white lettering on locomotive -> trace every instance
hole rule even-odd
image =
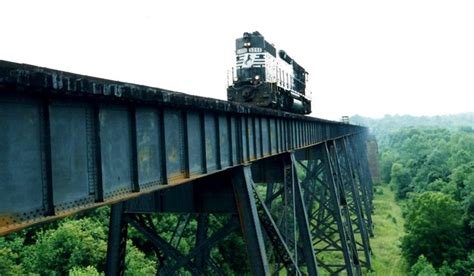
[[[249,48],[248,52],[249,51],[251,53],[259,53],[263,51],[262,48]]]
[[[243,49],[237,49],[236,53],[239,55],[242,54],[247,53],[247,49],[245,48],[241,48]]]

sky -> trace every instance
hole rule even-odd
[[[372,117],[381,117],[386,114],[439,115],[474,111],[474,1],[403,0],[391,1],[259,1],[255,0],[225,1],[139,1],[33,1],[2,0],[0,4],[0,60],[24,63],[98,77],[162,88],[200,96],[226,99],[227,75],[235,60],[235,39],[245,32],[259,31],[268,41],[283,49],[309,72],[309,89],[312,93],[312,116],[337,120],[342,116],[357,114]]]

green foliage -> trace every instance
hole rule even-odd
[[[472,271],[470,260],[474,244],[474,113],[458,114],[460,115],[428,117],[396,116],[387,116],[379,120],[370,119],[359,117],[351,118],[352,122],[358,122],[369,126],[379,142],[381,177],[387,183],[391,183],[390,188],[395,191],[400,204],[405,206],[406,222],[405,226],[407,234],[403,241],[403,254],[412,265],[422,253],[434,268],[438,268],[438,275],[469,275]]]
[[[409,276],[433,276],[438,275],[436,271],[428,260],[422,255],[420,255],[416,263],[411,267],[410,271]]]
[[[473,193],[465,199],[464,203],[464,207],[465,211],[463,216],[464,228],[466,235],[468,238],[467,243],[470,250],[474,249],[474,193]]]
[[[407,193],[411,191],[410,184],[411,182],[410,175],[407,169],[405,169],[403,165],[399,163],[393,163],[391,171],[391,180],[390,184],[395,187],[396,187],[397,192],[396,194],[398,199],[405,199],[407,195]]]
[[[228,275],[233,274],[241,275],[250,273],[248,261],[248,255],[247,255],[245,242],[243,238],[240,233],[232,233],[223,241],[219,244],[218,248],[219,254],[216,254],[216,252],[210,252],[213,258],[225,260],[233,260],[227,264],[224,269]]]
[[[465,240],[463,236],[462,219],[462,212],[461,205],[448,195],[438,192],[424,192],[415,196],[410,201],[407,207],[405,228],[407,232],[406,236],[402,240],[402,251],[411,264],[415,263],[420,255],[424,255],[435,267],[440,267],[445,260],[451,263],[463,256],[465,251]]]
[[[445,261],[441,267],[439,268],[438,273],[439,275],[444,276],[452,276],[456,274],[455,270],[451,268],[447,262]]]
[[[396,156],[395,155],[392,151],[388,150],[383,152],[380,161],[380,169],[381,181],[384,183],[389,183],[391,179],[391,172],[393,165],[393,164],[396,160]]]
[[[429,127],[444,128],[453,131],[458,131],[464,133],[473,133],[474,125],[474,112],[466,113],[451,115],[439,116],[434,116],[430,117],[426,116],[416,117],[408,115],[387,115],[381,119],[377,119],[362,117],[357,115],[350,118],[351,123],[368,126],[371,128],[372,133],[376,135],[379,145],[385,146],[391,135],[397,132],[401,129],[410,127],[412,128]]]
[[[453,265],[453,270],[458,272],[456,273],[459,275],[471,275],[474,271],[474,251],[470,251],[470,252],[466,258],[464,259],[457,260]]]
[[[0,237],[0,275],[19,274],[24,270],[22,266],[19,261],[19,256],[22,251],[23,239],[20,234],[15,233],[5,237]]]
[[[84,218],[79,220],[73,220],[62,222],[57,229],[52,229],[36,233],[36,243],[33,245],[25,246],[23,254],[23,263],[27,270],[35,273],[44,274],[52,274],[57,273],[64,274],[75,267],[82,267],[93,266],[103,269],[107,245],[106,240],[107,235],[104,229],[97,221],[88,218]]]
[[[103,275],[105,267],[105,260],[107,245],[108,217],[109,208],[100,208],[93,211],[80,214],[72,218],[66,219],[57,223],[28,229],[19,233],[13,234],[0,238],[0,275],[23,275],[27,274],[50,275]],[[155,260],[147,256],[142,252],[129,239],[127,243],[126,268],[126,275],[152,275],[156,274]]]
[[[401,209],[395,200],[395,193],[390,191],[386,184],[376,188],[378,192],[374,199],[374,213],[372,217],[374,225],[374,236],[370,241],[372,252],[372,258],[373,272],[367,275],[407,275],[407,266],[401,252],[400,244],[400,240],[404,233],[403,225],[404,221]]]
[[[69,271],[69,276],[95,276],[104,275],[100,273],[99,273],[95,267],[91,266],[88,266],[84,268],[82,267],[75,267],[70,270]]]
[[[14,252],[13,252],[11,248],[5,247],[4,248],[5,243],[3,243],[1,239],[0,242],[0,275],[19,275],[24,274],[24,270],[23,267],[19,264],[17,264],[18,256],[19,255]]]
[[[156,275],[156,261],[146,258],[145,254],[132,244],[132,243],[129,239],[126,246],[126,255],[125,262],[126,270],[125,275]]]

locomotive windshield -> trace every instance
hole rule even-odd
[[[264,39],[262,36],[245,33],[243,37],[236,40],[236,47],[237,51],[252,48],[258,48],[263,49],[264,47]],[[246,51],[240,51],[243,52],[248,52],[248,50]]]
[[[270,43],[268,43],[260,33],[256,32],[251,34],[245,33],[243,37],[236,39],[236,48],[237,54],[250,53],[263,52],[267,52],[274,56],[276,55],[276,50],[274,46]]]

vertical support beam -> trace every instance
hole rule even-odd
[[[201,246],[207,238],[208,224],[209,213],[200,213],[198,216],[196,235],[196,240],[195,247],[197,248]],[[198,268],[202,271],[206,271],[205,269],[206,261],[209,257],[209,250],[204,248],[200,250],[200,252],[196,255],[195,259],[195,263]]]
[[[291,159],[293,178],[293,182],[295,189],[295,206],[296,218],[298,226],[299,232],[299,238],[303,247],[303,253],[307,269],[309,275],[318,275],[317,269],[317,265],[315,256],[314,252],[313,243],[309,227],[308,215],[307,214],[303,198],[302,191],[296,172],[296,163],[295,158],[293,153],[291,153]]]
[[[368,164],[367,147],[366,143],[367,139],[367,133],[362,133],[364,134],[359,135],[359,143],[358,148],[360,152],[360,159],[362,160],[361,165],[362,163],[362,170],[366,184],[367,194],[369,199],[369,203],[371,207],[371,210],[373,210],[372,202],[373,200],[373,185]]]
[[[272,182],[268,183],[267,184],[266,191],[265,204],[266,204],[268,209],[271,210],[272,200],[274,185],[274,183]]]
[[[104,201],[104,193],[103,182],[102,171],[101,138],[100,115],[100,104],[94,104],[93,109],[94,138],[95,150],[94,154],[96,167],[96,185],[97,192],[96,197],[96,201],[100,202]]]
[[[355,177],[349,157],[347,148],[346,139],[344,138],[342,142],[342,155],[344,155],[345,166],[347,170],[347,175],[353,199],[352,198],[357,219],[356,223],[357,223],[360,233],[362,241],[362,245],[364,252],[365,260],[365,264],[367,268],[371,269],[371,258],[369,238],[367,233],[367,229],[362,209],[359,191],[356,185]]]
[[[295,267],[298,267],[298,262],[297,239],[296,235],[297,229],[295,203],[294,171],[290,156],[286,155],[283,160],[284,168],[284,195],[283,193],[285,215],[283,218],[285,223],[284,224],[284,231],[283,233],[284,241],[289,249],[292,250],[293,254],[294,263]]]
[[[373,226],[371,213],[372,211],[371,200],[369,194],[368,180],[364,176],[363,165],[361,164],[364,161],[360,152],[360,149],[355,148],[356,146],[360,148],[364,144],[360,145],[355,145],[359,140],[359,135],[352,137],[351,136],[351,140],[347,139],[348,147],[350,155],[355,165],[358,177],[359,183],[359,188],[361,191],[362,197],[362,201],[364,208],[364,213],[367,218],[367,224],[368,234],[373,238]]]
[[[49,100],[45,98],[42,102],[42,111],[43,119],[42,117],[43,124],[41,130],[42,134],[41,138],[44,149],[43,164],[43,169],[45,173],[43,181],[44,189],[43,199],[43,203],[45,207],[45,215],[54,215],[55,213],[53,193],[52,161],[51,137],[50,116],[50,104]]]
[[[106,275],[113,276],[124,275],[125,269],[125,254],[127,235],[128,225],[124,218],[124,207],[125,203],[121,202],[113,205],[111,209],[108,240],[107,253]]]
[[[360,265],[360,261],[357,249],[357,245],[354,234],[353,222],[351,216],[351,206],[349,199],[351,199],[353,204],[357,200],[354,198],[354,194],[347,194],[345,183],[347,180],[344,176],[341,166],[340,158],[338,152],[337,140],[332,140],[332,148],[333,158],[332,162],[336,176],[337,182],[339,185],[339,195],[341,199],[341,205],[343,214],[345,221],[345,225],[348,229],[347,230],[347,236],[349,244],[350,249],[352,254],[352,263],[355,267],[357,275],[361,275]],[[356,214],[356,219],[360,221],[360,218]]]
[[[347,275],[352,276],[353,274],[352,263],[349,246],[347,242],[347,234],[344,228],[344,223],[342,219],[341,205],[337,188],[336,187],[337,185],[334,178],[336,174],[330,162],[330,154],[327,142],[324,142],[324,151],[322,155],[322,159],[325,166],[326,173],[325,174],[325,181],[329,187],[329,191],[330,191],[334,214],[340,238],[340,241],[345,263],[346,267]]]
[[[242,231],[246,243],[251,269],[253,275],[269,275],[270,273],[262,232],[252,188],[251,170],[250,166],[245,166],[235,169],[233,175],[232,182],[236,199],[236,204],[238,209]]]
[[[138,156],[137,133],[137,126],[136,109],[132,104],[129,108],[130,125],[131,133],[131,141],[132,173],[132,191],[135,192],[139,192],[140,190],[138,171],[139,171],[138,166]]]

